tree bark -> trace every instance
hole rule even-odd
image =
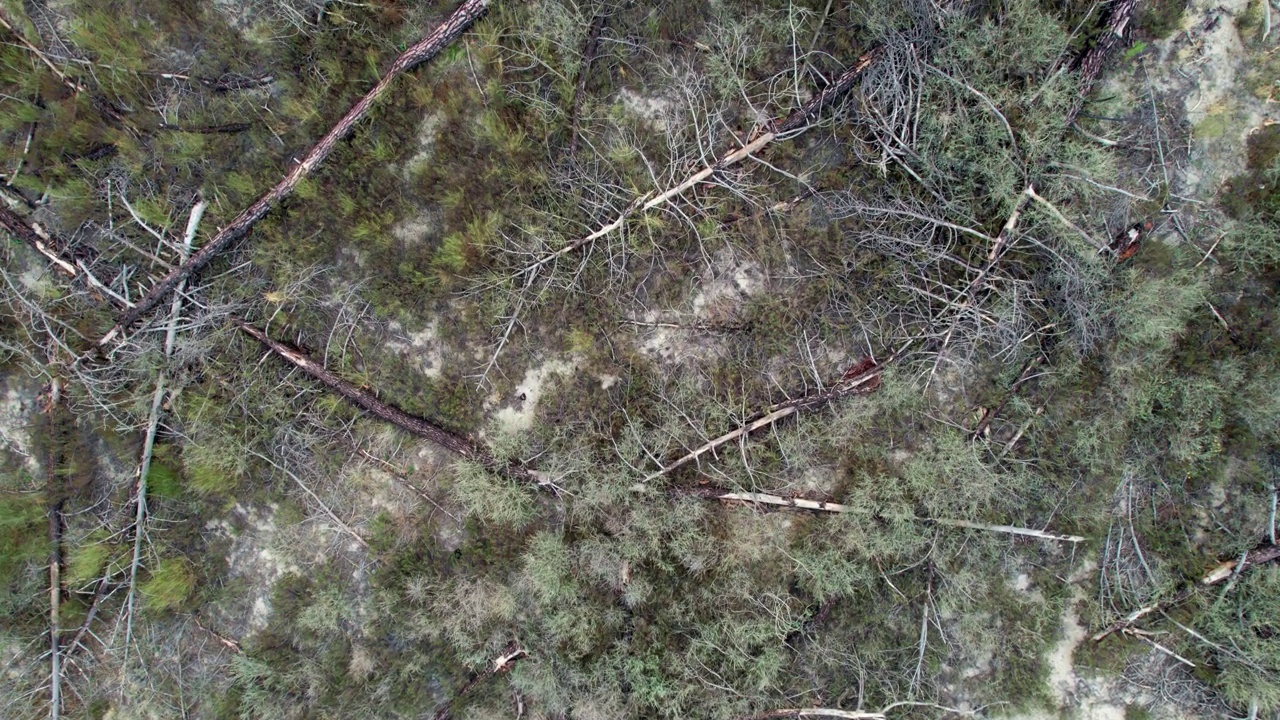
[[[754,419],[690,451],[646,477],[642,482],[647,483],[666,475],[679,468],[728,443],[770,426],[805,409],[828,404],[838,398],[852,394],[862,394],[874,391],[880,384],[883,367],[893,361],[892,357],[883,364],[877,364],[867,360],[856,364],[836,383],[826,390],[799,398],[778,403],[768,408]]]
[[[501,466],[486,447],[470,439],[444,429],[425,419],[410,414],[377,398],[374,394],[343,379],[313,360],[303,350],[270,337],[261,329],[239,318],[232,319],[243,333],[259,341],[274,354],[326,386],[369,414],[412,434],[429,440],[462,458],[480,463],[491,471],[525,481],[533,481],[533,475],[523,466]]]
[[[394,80],[403,73],[433,58],[456,39],[485,12],[489,0],[466,0],[449,19],[429,35],[404,52],[371,90],[356,103],[290,170],[280,182],[222,229],[187,261],[160,280],[96,343],[99,348],[104,347],[150,312],[182,282],[203,268],[216,256],[242,237],[272,209],[295,190],[298,184],[326,159],[340,140],[347,136],[358,122],[366,116],[376,101],[387,92]]]
[[[576,154],[579,141],[579,114],[590,71],[596,56],[599,44],[599,39],[607,20],[607,15],[602,14],[594,17],[583,52],[583,61],[570,111],[570,141],[568,153],[571,158]]]
[[[1116,0],[1107,18],[1105,34],[1084,55],[1080,64],[1080,81],[1078,94],[1067,116],[1066,123],[1068,127],[1073,125],[1083,107],[1084,102],[1100,74],[1104,64],[1114,50],[1118,48],[1125,40],[1125,33],[1135,13],[1138,0]]]

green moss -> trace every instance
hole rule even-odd
[[[1075,651],[1074,662],[1078,667],[1100,670],[1110,674],[1118,675],[1124,672],[1130,664],[1150,651],[1150,647],[1137,639],[1117,633],[1113,633],[1102,641],[1082,643]]]
[[[45,516],[45,510],[42,504],[42,496],[35,494],[19,495],[0,495],[0,582],[5,590],[11,587],[18,573],[26,564],[42,558],[48,550]]]
[[[1249,0],[1244,12],[1237,16],[1235,22],[1239,36],[1248,43],[1259,40],[1264,27],[1264,16],[1265,12],[1262,3],[1269,0]]]
[[[66,583],[71,586],[78,586],[100,578],[114,552],[113,548],[106,544],[107,534],[101,531],[92,534],[84,539],[67,553],[66,572]]]
[[[153,460],[149,468],[147,479],[148,494],[158,498],[174,499],[180,496],[182,489],[178,471],[166,464]]]
[[[1126,704],[1124,711],[1124,720],[1152,720],[1154,716],[1151,711],[1142,705],[1132,704]]]

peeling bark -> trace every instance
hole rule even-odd
[[[1074,124],[1083,106],[1085,99],[1090,93],[1110,55],[1125,42],[1125,35],[1135,14],[1138,0],[1116,0],[1108,14],[1104,35],[1086,53],[1081,60],[1079,69],[1080,79],[1078,94],[1068,114],[1066,122],[1068,127]]]

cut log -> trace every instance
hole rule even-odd
[[[295,190],[299,183],[319,166],[330,154],[338,142],[352,132],[356,124],[366,116],[376,101],[387,92],[394,80],[405,72],[435,57],[458,37],[485,12],[489,0],[466,0],[449,19],[429,35],[405,51],[372,89],[357,102],[290,170],[280,182],[227,225],[187,261],[160,280],[129,310],[122,315],[117,322],[97,343],[98,348],[104,347],[150,312],[182,282],[205,267],[212,259],[242,237],[272,209]]]

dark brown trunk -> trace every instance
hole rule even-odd
[[[579,117],[580,109],[590,71],[598,50],[600,36],[607,19],[606,15],[599,15],[593,19],[590,31],[583,52],[583,62],[572,103],[570,115],[570,143],[568,151],[569,156],[573,157],[576,153],[579,141]]]
[[[500,466],[486,447],[470,439],[444,429],[425,419],[415,416],[379,399],[371,392],[346,381],[310,358],[303,350],[270,337],[261,329],[236,317],[233,321],[241,331],[263,344],[279,357],[309,375],[369,414],[412,434],[429,440],[455,454],[483,465],[492,471],[523,481],[531,480],[528,470],[519,466]]]
[[[203,268],[217,255],[248,233],[251,228],[282,200],[293,192],[299,183],[326,159],[340,140],[347,136],[398,76],[410,69],[433,58],[454,40],[486,10],[488,0],[466,0],[449,19],[428,36],[402,53],[379,82],[348,111],[301,160],[297,160],[284,178],[220,231],[187,261],[160,280],[98,341],[97,346],[103,347],[150,312],[182,282]]]
[[[1090,92],[1112,52],[1124,43],[1125,36],[1134,15],[1139,0],[1117,0],[1113,5],[1108,15],[1103,36],[1086,53],[1079,64],[1080,79],[1078,95],[1069,112],[1066,120],[1068,127],[1074,123],[1083,106],[1084,101]]]
[[[163,123],[157,126],[157,130],[198,134],[233,134],[243,132],[248,130],[253,126],[249,123],[234,123],[206,126],[201,126],[187,127]]]
[[[856,63],[834,81],[782,121],[774,125],[773,132],[779,135],[799,129],[805,125],[813,116],[848,92],[867,68],[877,60],[883,49],[877,48],[859,57]]]

